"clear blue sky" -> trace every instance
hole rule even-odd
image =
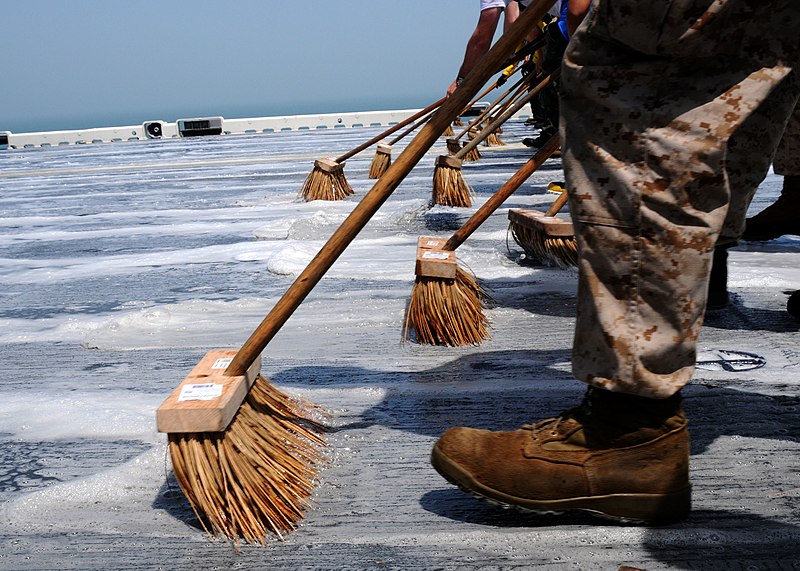
[[[217,115],[236,117],[421,107],[439,98],[453,79],[478,16],[478,0],[233,0],[28,0],[3,3],[0,66],[0,130],[19,132],[138,124],[151,119],[173,120],[180,118]]]

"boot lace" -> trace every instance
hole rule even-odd
[[[557,416],[557,417],[545,419],[534,424],[524,424],[521,429],[530,430],[534,439],[537,439],[537,434],[547,430],[551,436],[555,436],[561,433],[563,428],[567,429],[567,422],[571,430],[576,423],[580,425],[586,425],[590,422],[590,418],[592,414],[592,404],[587,394],[578,406],[568,409]]]

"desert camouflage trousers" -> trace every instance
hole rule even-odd
[[[800,81],[794,71],[800,55],[800,0],[686,0],[643,2],[636,0],[595,0],[593,9],[567,49],[562,71],[561,130],[565,174],[570,194],[570,208],[580,255],[577,316],[573,352],[573,371],[577,378],[604,389],[666,399],[686,384],[693,374],[698,336],[704,315],[712,251],[723,230],[738,238],[750,197],[763,179],[800,94]]]

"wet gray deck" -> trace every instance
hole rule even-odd
[[[427,463],[432,442],[451,424],[510,429],[574,405],[584,390],[568,373],[575,300],[574,275],[557,269],[529,267],[517,275],[519,249],[505,244],[506,211],[499,212],[459,253],[479,275],[493,267],[509,268],[487,280],[497,303],[492,313],[493,338],[480,346],[454,349],[401,344],[399,328],[411,282],[415,239],[419,234],[449,235],[471,212],[417,209],[427,195],[435,149],[397,192],[410,202],[365,231],[368,238],[392,237],[398,244],[385,259],[375,245],[367,247],[322,283],[266,350],[263,371],[273,382],[303,395],[331,410],[330,460],[315,491],[315,506],[297,531],[264,547],[244,546],[239,552],[206,538],[168,473],[163,436],[155,434],[151,412],[208,348],[237,345],[261,310],[232,305],[242,327],[206,325],[184,338],[171,329],[145,329],[139,346],[114,337],[114,328],[60,340],[47,333],[46,320],[29,339],[10,342],[10,329],[61,315],[113,317],[129,309],[124,302],[147,300],[152,309],[203,298],[227,303],[254,296],[275,299],[291,279],[266,273],[259,263],[188,263],[102,275],[20,277],[12,259],[70,260],[105,251],[192,249],[206,239],[220,245],[253,240],[252,233],[215,228],[210,235],[136,237],[132,244],[112,235],[87,241],[3,241],[3,353],[9,373],[0,386],[0,411],[21,420],[0,425],[0,569],[508,569],[547,568],[616,569],[622,564],[649,569],[800,569],[800,348],[797,323],[784,312],[787,286],[736,281],[735,273],[746,270],[795,277],[800,243],[788,241],[746,247],[732,253],[733,306],[708,317],[700,349],[750,352],[766,358],[766,366],[748,371],[700,370],[685,395],[692,436],[693,513],[686,522],[662,528],[627,527],[580,516],[536,517],[499,509],[475,500],[446,483]],[[276,165],[236,165],[237,173],[187,169],[175,183],[160,181],[161,196],[147,195],[150,185],[127,176],[128,195],[112,199],[101,193],[72,201],[81,184],[118,184],[125,173],[52,180],[56,188],[37,190],[33,174],[3,194],[4,236],[13,236],[11,218],[43,210],[66,217],[114,209],[130,214],[146,207],[186,209],[185,193],[202,183],[210,208],[244,201],[266,217],[270,209],[262,188],[298,188],[313,158],[335,139],[328,133],[246,139],[223,152],[239,158],[275,156]],[[486,151],[487,160],[465,168],[480,197],[488,196],[529,152],[518,145]],[[544,183],[560,178],[560,161],[552,161],[508,206],[547,204]],[[379,274],[398,251],[409,262],[407,279],[372,279],[367,272],[346,270],[370,259]],[[80,430],[81,420],[57,414],[77,393],[92,418],[107,421],[108,433]],[[362,196],[370,153],[347,165],[348,176]],[[334,148],[351,149],[366,131],[339,133]],[[760,206],[774,198],[779,182],[771,175],[759,195]],[[129,403],[142,419],[115,416],[114,403]],[[323,238],[336,224],[320,223],[308,230],[311,238]],[[50,414],[66,424],[63,429],[35,424]],[[509,127],[506,139],[518,140],[525,128]],[[129,147],[123,153],[146,153],[158,147]],[[43,198],[48,192],[62,197],[60,207]],[[203,144],[195,142],[184,152],[200,153]],[[2,169],[21,168],[3,157]],[[70,158],[56,149],[48,160]],[[27,423],[40,435],[25,437]],[[82,222],[71,217],[62,230]],[[92,165],[85,153],[79,164]]]

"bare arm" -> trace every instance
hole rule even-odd
[[[520,12],[519,5],[516,1],[513,1],[508,3],[505,10],[503,32],[504,30],[504,34],[508,29],[519,16]]]
[[[473,33],[468,42],[464,59],[458,73],[458,78],[464,78],[475,66],[482,56],[488,52],[492,42],[500,17],[503,12],[503,8],[490,8],[480,12],[479,20]],[[457,88],[458,82],[454,80],[447,92],[448,97]]]

